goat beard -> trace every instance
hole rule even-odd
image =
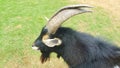
[[[40,56],[41,63],[44,63],[48,60],[50,60],[50,53],[42,53],[41,58]]]

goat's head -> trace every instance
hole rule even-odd
[[[62,41],[59,37],[53,36],[57,33],[56,32],[63,22],[70,18],[71,17],[78,14],[89,12],[90,12],[92,11],[85,8],[91,8],[91,6],[85,5],[74,5],[70,6],[67,6],[63,8],[58,11],[50,18],[48,22],[42,30],[40,36],[37,38],[32,47],[33,49],[40,50],[42,53],[41,59],[43,63],[44,62],[48,59],[46,58],[49,58],[49,54],[52,52],[55,52],[53,51],[57,48],[55,47],[60,47],[61,43],[62,45]]]

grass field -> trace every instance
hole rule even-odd
[[[41,29],[46,23],[47,22],[44,17],[46,17],[50,18],[53,13],[60,8],[66,5],[75,4],[86,3],[94,6],[96,8],[93,8],[94,11],[95,12],[86,14],[78,15],[70,19],[63,24],[63,26],[70,27],[78,31],[89,33],[95,36],[101,36],[104,38],[108,39],[108,40],[113,42],[116,44],[120,45],[120,12],[119,14],[120,10],[120,4],[119,0],[116,0],[118,2],[114,2],[116,4],[113,4],[113,2],[114,0],[110,0],[109,2],[105,2],[107,1],[101,3],[101,1],[96,0],[92,0],[89,2],[87,2],[83,0],[79,1],[80,0],[51,0],[53,1],[47,0],[4,0],[0,0],[0,68],[67,68],[67,66],[65,62],[64,62],[62,58],[58,59],[57,59],[55,54],[52,54],[51,61],[48,62],[44,64],[41,64],[39,60],[40,54],[40,52],[35,51],[31,49],[31,46],[33,42],[39,34]]]

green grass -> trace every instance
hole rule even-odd
[[[42,28],[46,23],[47,22],[44,17],[46,17],[50,18],[53,13],[60,8],[66,5],[72,4],[76,4],[71,2],[67,0],[51,0],[53,1],[47,0],[33,0],[35,1],[29,0],[0,0],[0,68],[36,68],[40,67],[45,68],[49,68],[49,66],[52,66],[52,67],[53,68],[64,68],[64,64],[65,64],[63,60],[59,61],[55,58],[53,57],[51,65],[49,63],[45,64],[45,66],[42,66],[42,64],[40,64],[39,59],[40,53],[31,49],[31,46],[34,40],[36,39],[40,32]],[[93,9],[95,11],[92,13],[78,15],[66,21],[63,26],[71,27],[72,28],[79,31],[83,31],[94,35],[99,35],[104,36],[112,41],[115,41],[120,42],[120,40],[118,37],[120,36],[120,32],[117,32],[117,36],[116,37],[116,33],[113,29],[111,32],[112,24],[112,19],[108,16],[110,16],[104,9],[100,7],[97,7]],[[53,64],[54,65],[54,61],[56,64],[58,63],[57,67],[52,65]],[[108,29],[109,29],[110,27],[110,31],[105,30]],[[84,26],[83,28],[81,25],[81,24]],[[59,64],[60,63],[62,64]]]

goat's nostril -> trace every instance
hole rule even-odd
[[[36,45],[33,43],[32,46],[33,47]]]
[[[31,46],[34,47],[34,45]]]

